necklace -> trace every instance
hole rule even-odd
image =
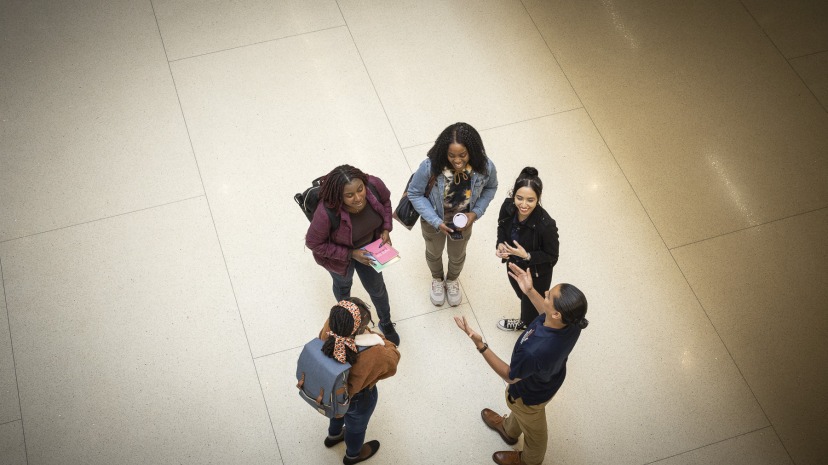
[[[468,174],[465,168],[463,170],[454,173],[454,183],[455,185],[459,185],[462,181],[467,181],[469,178]]]

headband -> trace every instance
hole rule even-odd
[[[354,326],[351,332],[350,336],[341,336],[336,334],[332,331],[328,331],[326,334],[335,338],[333,357],[342,364],[346,363],[346,347],[357,353],[358,349],[354,339],[355,332],[361,327],[361,312],[357,305],[352,302],[345,300],[337,302],[337,306],[341,307],[349,311],[353,318],[354,322]]]

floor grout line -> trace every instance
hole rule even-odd
[[[20,421],[23,436],[24,454],[26,458],[26,462],[28,465],[28,452],[25,431],[25,425],[23,419],[23,414],[22,403],[20,397],[20,392],[19,379],[17,373],[17,366],[14,348],[13,336],[11,326],[11,319],[9,313],[8,295],[6,291],[4,270],[3,269],[2,257],[0,257],[0,286],[2,286],[4,304],[6,311],[7,324],[9,333],[9,340],[12,358],[12,364],[14,369],[15,381],[15,385],[17,389],[18,407],[20,418],[12,421]]]
[[[345,25],[338,25],[317,30],[304,32],[276,38],[264,40],[247,44],[231,47],[224,49],[211,51],[185,57],[178,58],[171,60],[167,59],[168,64],[201,57],[239,49],[283,40],[326,31],[339,28],[345,27]],[[159,35],[160,33],[160,25],[159,27]],[[166,46],[165,49],[165,56],[166,54]],[[157,23],[157,16],[156,18],[156,25]]]
[[[345,29],[347,30],[355,50],[356,50],[361,62],[366,75],[370,82],[378,103],[379,103],[391,131],[400,150],[400,154],[411,172],[413,171],[404,154],[399,138],[393,125],[380,95],[379,94],[373,79],[368,69],[361,51],[358,46],[339,3],[339,0],[337,0],[336,3],[344,24]]]
[[[671,251],[697,244],[730,235],[760,227],[770,225],[774,223],[780,222],[801,216],[807,215],[827,209],[828,209],[828,205],[823,207],[820,207],[810,210],[775,219],[738,229],[719,234],[695,241],[676,246],[668,249]]]
[[[169,59],[167,58],[168,69],[173,85],[181,116],[185,129],[204,194],[205,199],[219,249],[224,264],[224,268],[239,318],[240,323],[248,348],[251,364],[256,377],[273,436],[280,460],[284,463],[284,456],[281,450],[271,414],[264,391],[258,369],[256,365],[246,328],[229,268],[213,213],[209,198],[198,161],[183,106]],[[153,0],[149,0],[151,5],[162,47],[166,57],[167,53],[166,47],[154,7]]]
[[[650,462],[647,462],[643,465],[651,465],[676,457],[709,447],[718,444],[755,433],[766,429],[770,429],[776,433],[772,425],[768,425],[756,429],[716,441],[691,449],[658,459]]]
[[[502,128],[550,117],[560,115],[579,110],[584,108],[582,105],[577,107],[571,108],[525,119],[483,128],[479,129],[479,132],[483,132]],[[422,143],[417,143],[413,145],[401,148],[406,150],[423,145],[428,144],[433,142],[424,142]]]
[[[765,411],[726,343],[719,332],[690,282],[670,249],[641,199],[605,138],[571,81],[563,67],[557,58],[534,20],[522,0],[520,1],[532,21],[541,37],[573,90],[596,131],[600,137],[615,163],[637,200],[639,205],[646,215],[655,231],[658,235],[665,249],[669,252],[674,264],[681,274],[687,286],[691,291],[695,299],[720,342],[726,351],[731,361],[738,371],[742,380],[748,388],[766,420],[769,425],[773,427],[769,417]],[[780,438],[780,442],[789,458],[793,461],[789,452]]]
[[[739,2],[747,14],[754,22],[759,29],[783,60],[787,63],[790,68],[809,92],[815,101],[822,107],[824,111],[828,112],[828,108],[816,95],[796,69],[791,63],[791,59],[788,59],[780,49],[774,40],[770,36],[761,24],[746,5],[745,6],[744,0],[739,0]]]
[[[0,244],[11,242],[36,236],[62,230],[98,222],[104,221],[115,218],[171,205],[184,202],[198,198],[204,197],[204,193],[199,195],[142,208],[130,211],[107,216],[56,228],[8,239],[0,240]]]
[[[828,53],[828,49],[824,50],[822,50],[809,53],[793,57],[787,58],[788,61],[795,60],[802,58],[810,57],[813,56],[825,53]]]

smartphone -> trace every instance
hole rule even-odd
[[[455,226],[453,222],[451,223],[447,223],[447,227],[455,231],[453,232],[448,235],[449,239],[454,240],[461,240],[463,239],[463,235],[461,231],[457,231]]]

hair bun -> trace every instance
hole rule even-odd
[[[588,326],[589,322],[586,318],[581,318],[577,324],[577,325],[580,329],[584,329]]]
[[[538,175],[538,170],[533,167],[524,167],[520,173],[520,177],[530,176],[533,177],[537,177]]]

